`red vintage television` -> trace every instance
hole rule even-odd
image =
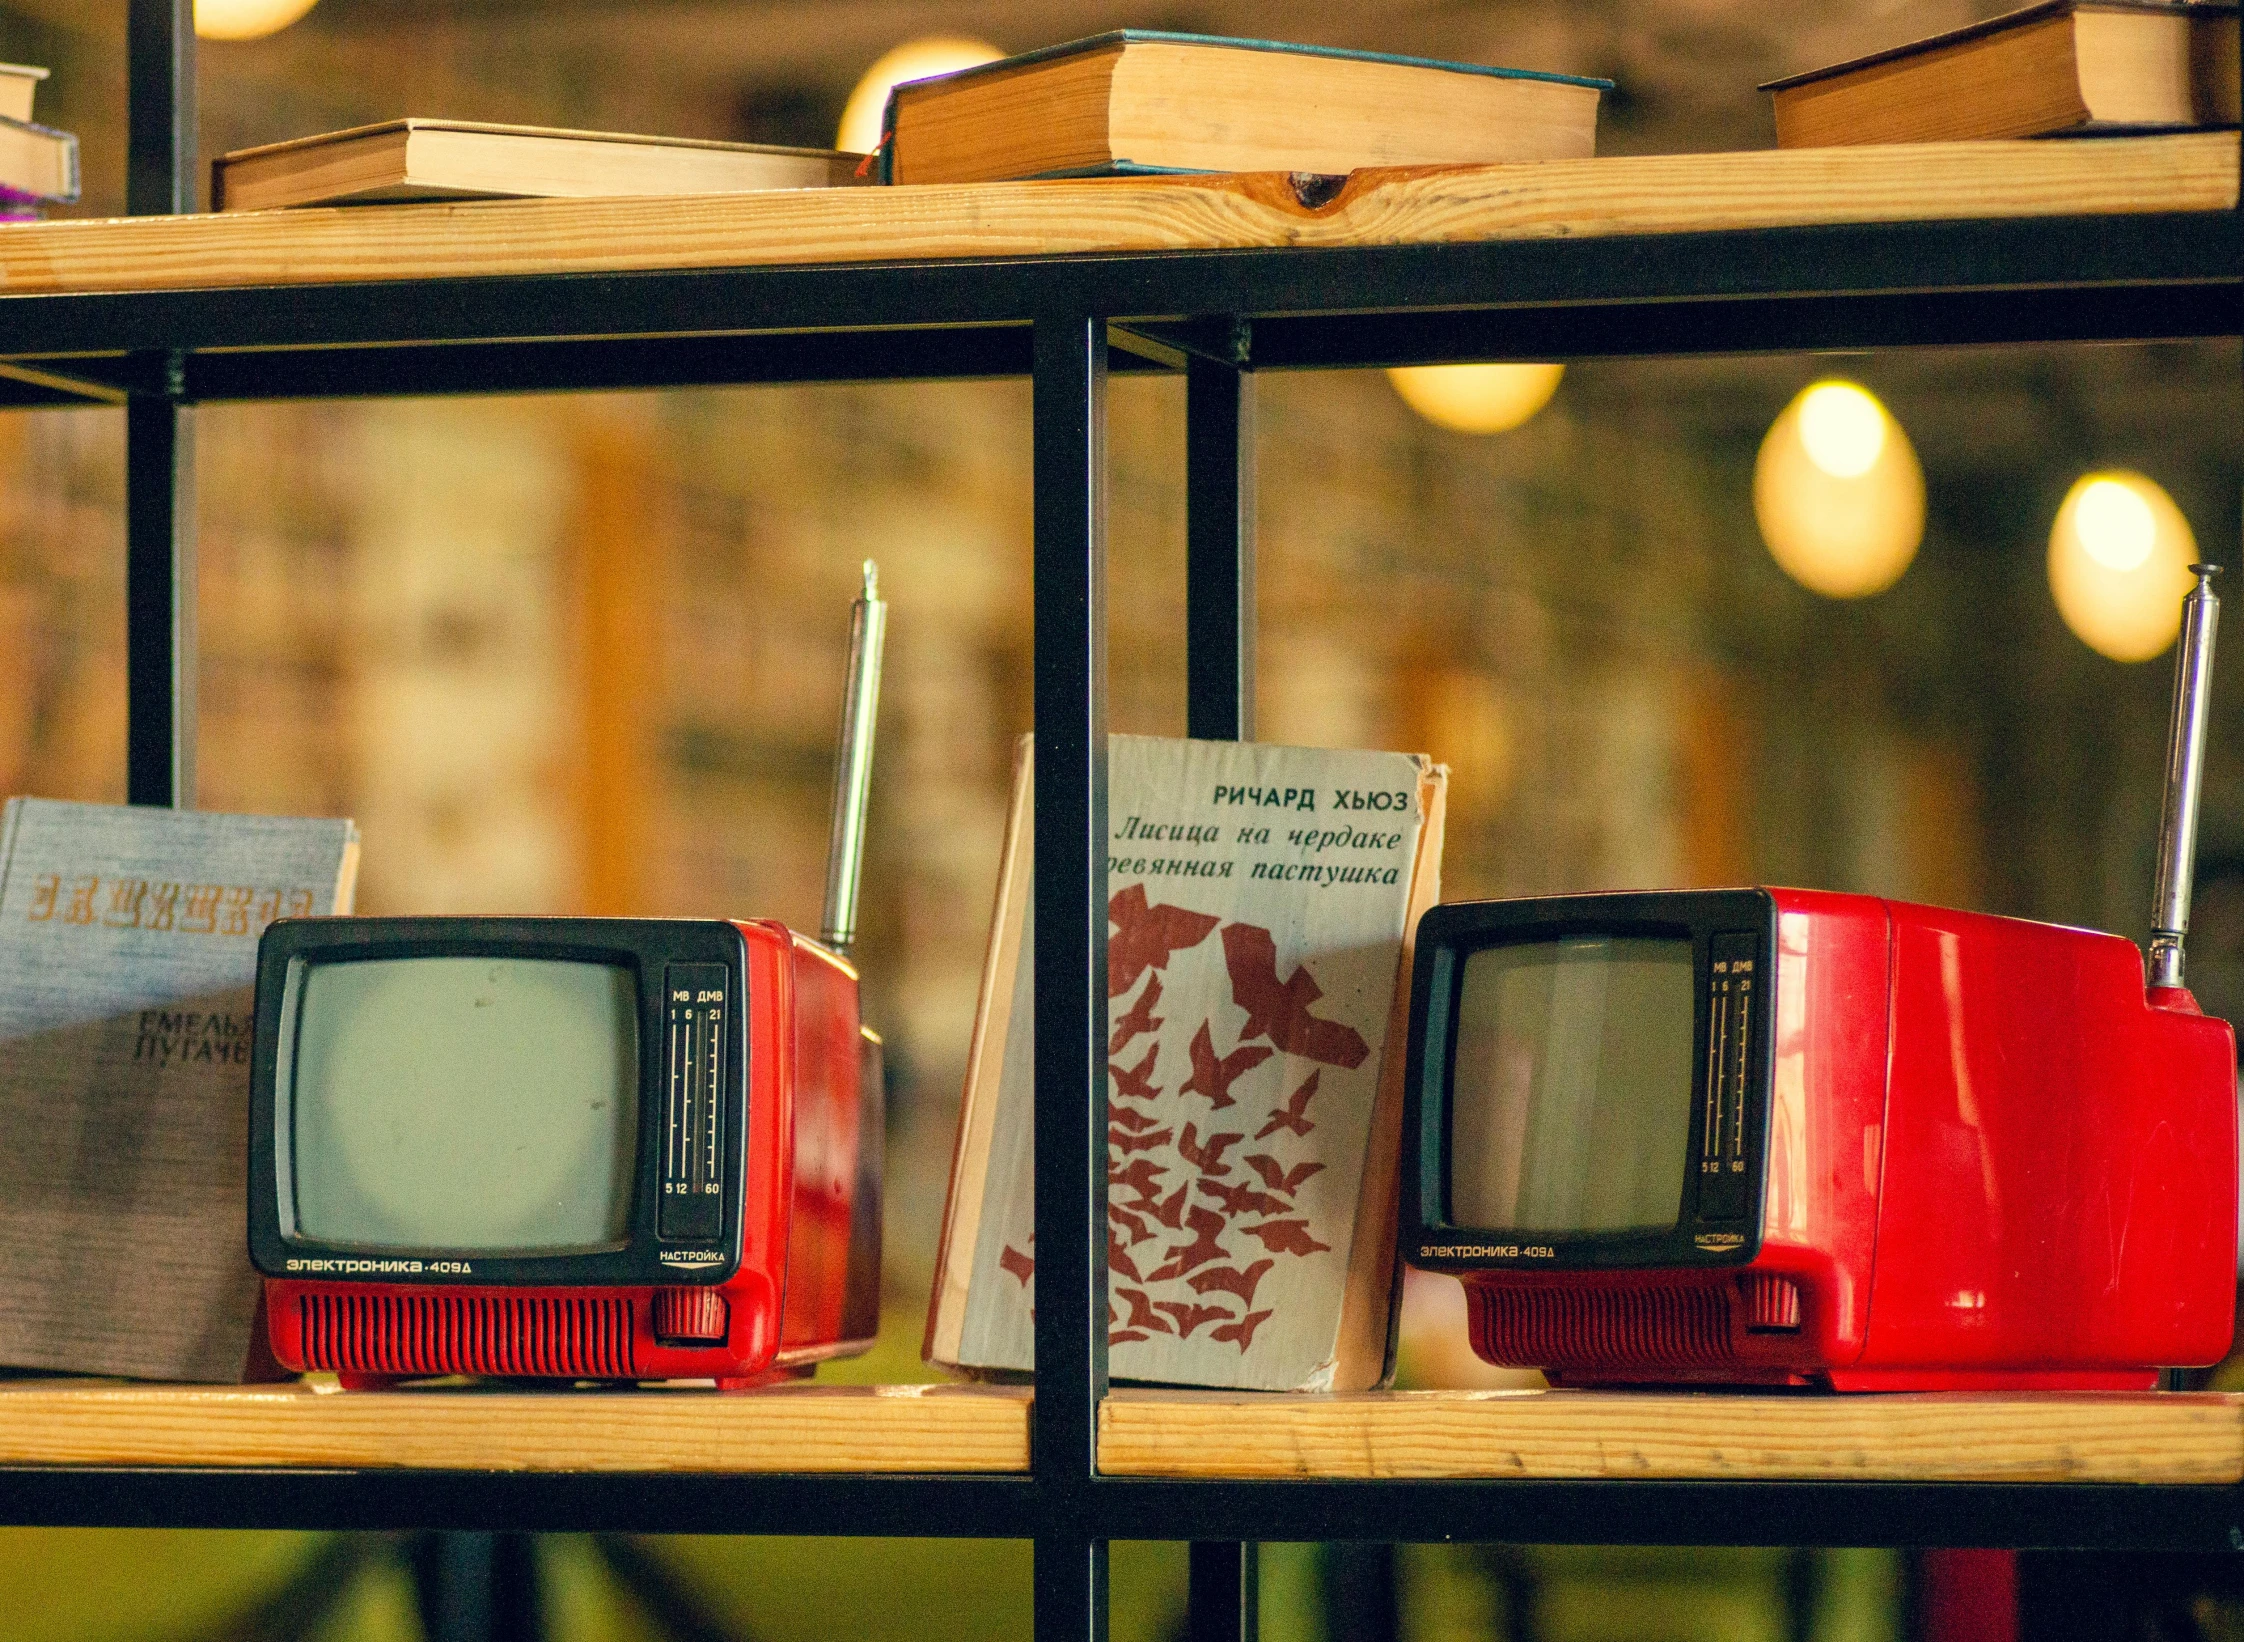
[[[2186,612],[2148,985],[2143,952],[2117,936],[1858,895],[1784,889],[1618,894],[1440,905],[1419,923],[1410,1030],[1401,1248],[1416,1265],[1464,1279],[1473,1348],[1488,1361],[1542,1368],[1563,1383],[1804,1383],[1842,1390],[1995,1387],[2149,1388],[2164,1367],[2216,1362],[2230,1347],[2237,1281],[2238,1099],[2235,1037],[2180,984],[2215,603],[2201,584]]]
[[[2229,1345],[2236,1275],[2237,1107],[2234,1034],[2175,989],[2146,992],[2141,952],[2117,936],[1852,895],[1757,888],[1454,904],[1432,908],[1418,926],[1403,1245],[1415,1264],[1464,1278],[1474,1349],[1491,1361],[1544,1368],[1564,1382],[1824,1383],[1838,1389],[2153,1385],[2157,1366],[2214,1362]]]
[[[810,1371],[819,1360],[864,1350],[877,1330],[884,1102],[879,1039],[861,1024],[858,973],[850,962],[885,614],[870,562],[853,619],[822,941],[765,920],[426,917],[279,920],[261,937],[251,1075],[248,1228],[274,1355],[286,1370],[333,1370],[354,1384],[451,1374],[606,1380],[713,1379],[727,1387]]]
[[[844,958],[774,922],[503,918],[330,918],[276,921],[261,939],[251,1105],[249,1249],[265,1285],[270,1344],[286,1369],[339,1371],[356,1381],[460,1373],[588,1379],[708,1378],[741,1384],[865,1348],[877,1327],[882,1107],[878,1040],[860,1028],[857,973]]]

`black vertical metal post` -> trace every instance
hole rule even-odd
[[[542,1634],[542,1609],[535,1538],[523,1533],[435,1532],[416,1535],[410,1545],[410,1562],[425,1642],[538,1642]]]
[[[1194,358],[1187,367],[1186,475],[1187,479],[1187,734],[1206,739],[1251,739],[1254,734],[1255,670],[1255,466],[1253,378],[1230,364]]]
[[[195,795],[195,507],[193,411],[167,396],[134,394],[126,405],[127,795],[129,803],[192,807]]]
[[[1087,1515],[1096,1459],[1097,1410],[1107,1386],[1106,1282],[1107,782],[1105,329],[1103,320],[1069,314],[1037,319],[1034,340],[1034,750],[1036,787],[1034,861],[1036,1352],[1033,1459],[1047,1526],[1034,1545],[1034,1627],[1040,1642],[1077,1638],[1098,1642],[1106,1633],[1106,1545]]]
[[[195,512],[193,411],[184,404],[184,359],[172,353],[144,358],[145,382],[127,401],[126,527],[127,647],[127,798],[132,803],[187,807],[194,803],[195,683]],[[127,24],[128,84],[127,212],[137,216],[193,211],[197,195],[195,52],[191,0],[129,0]]]
[[[1259,1546],[1255,1542],[1193,1541],[1189,1547],[1188,1597],[1185,1636],[1188,1642],[1254,1642],[1259,1635]]]
[[[192,0],[128,0],[127,33],[128,77],[128,135],[127,212],[133,216],[191,213],[197,199],[195,52]]]
[[[1254,733],[1255,677],[1255,471],[1253,379],[1236,365],[1196,358],[1187,365],[1187,734],[1205,739],[1251,739]],[[1258,1634],[1258,1554],[1254,1543],[1196,1540],[1190,1544],[1186,1633],[1190,1642],[1254,1642]]]

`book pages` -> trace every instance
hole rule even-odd
[[[260,1285],[246,1252],[246,1135],[257,937],[273,918],[348,910],[358,849],[352,823],[13,799],[0,830],[0,1365],[137,1377],[230,1382],[242,1377]]]
[[[1387,1039],[1422,817],[1423,760],[1410,755],[1119,736],[1110,738],[1108,1204],[1111,1371],[1116,1378],[1240,1388],[1330,1389],[1382,1057],[1403,1049]],[[1032,909],[1024,907],[1023,956],[1015,973],[983,1204],[975,1239],[957,1358],[975,1369],[1028,1370],[1034,1363]],[[1075,1078],[1055,1069],[1043,1098],[1077,1099]]]

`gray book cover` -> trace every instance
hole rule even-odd
[[[14,798],[0,815],[0,1365],[144,1378],[226,1382],[242,1377],[259,1288],[246,1254],[246,1118],[257,936],[273,918],[349,911],[357,864],[357,833],[351,821],[232,815]]]

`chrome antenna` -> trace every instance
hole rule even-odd
[[[2200,795],[2219,604],[2210,584],[2220,567],[2200,563],[2190,567],[2198,582],[2183,601],[2180,641],[2178,645],[2149,952],[2150,987],[2179,988],[2184,985],[2183,941],[2188,925],[2193,882]]]
[[[854,943],[887,610],[879,595],[876,563],[868,559],[863,566],[863,591],[851,608],[848,669],[837,753],[822,938],[834,950],[847,956]]]

